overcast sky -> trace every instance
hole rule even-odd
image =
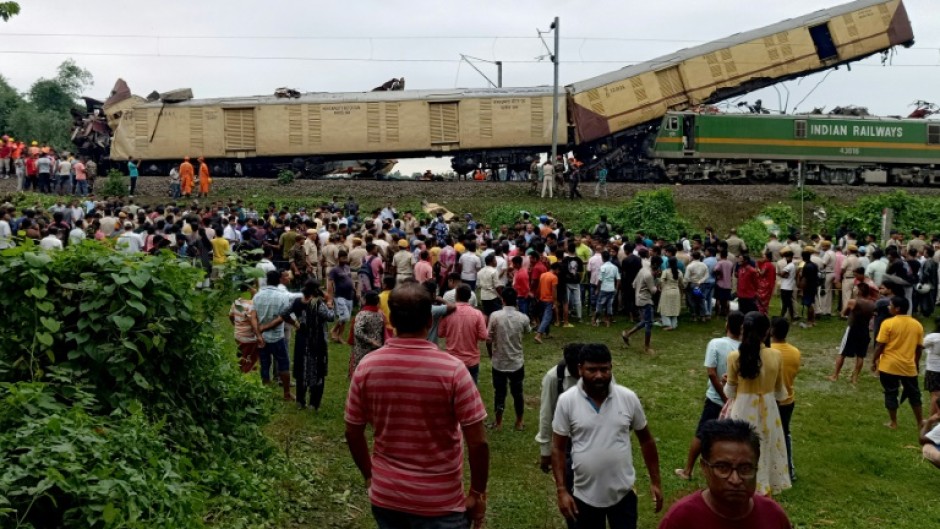
[[[123,77],[137,95],[189,86],[198,98],[268,94],[282,85],[305,91],[366,91],[393,77],[405,76],[408,89],[487,86],[486,80],[458,59],[460,53],[504,62],[504,86],[551,85],[552,63],[533,61],[546,51],[536,36],[536,28],[547,30],[554,16],[561,17],[561,82],[569,83],[691,46],[843,3],[832,0],[676,0],[653,2],[614,0],[514,0],[461,2],[434,0],[354,0],[345,2],[269,0],[163,0],[156,2],[133,0],[52,0],[33,2],[21,0],[22,13],[0,27],[0,74],[22,91],[39,77],[53,75],[58,64],[69,57],[93,73],[96,82],[87,94],[104,99],[118,77]],[[907,114],[914,99],[940,100],[940,3],[936,0],[905,0],[916,38],[914,49],[898,49],[891,66],[882,67],[877,56],[834,72],[810,94],[824,74],[787,83],[790,111],[805,98],[796,111],[850,104],[866,106],[875,114]],[[744,98],[762,98],[767,108],[784,107],[772,88]],[[495,82],[496,67],[484,63],[477,65]],[[418,170],[425,162],[403,163],[403,170]]]

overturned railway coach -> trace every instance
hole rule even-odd
[[[745,181],[753,183],[796,180],[803,169],[806,181],[828,184],[901,184],[940,185],[940,121],[932,120],[814,115],[700,114],[675,111],[664,116],[651,155],[661,177],[676,182],[710,181],[721,182]]]

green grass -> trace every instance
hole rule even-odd
[[[796,527],[880,528],[889,523],[896,527],[929,527],[937,522],[936,496],[927,493],[938,481],[937,471],[922,460],[911,410],[905,405],[899,413],[900,431],[889,431],[881,425],[886,421],[880,385],[866,370],[856,389],[845,381],[830,383],[823,378],[831,372],[844,323],[835,318],[809,330],[793,329],[790,341],[803,352],[803,368],[796,382],[796,407],[792,427],[798,481],[778,498]],[[722,335],[722,323],[695,324],[682,319],[678,332],[653,331],[654,358],[625,348],[617,335],[624,326],[622,318],[610,329],[578,325],[573,329],[552,329],[554,337],[541,346],[526,337],[526,431],[517,433],[511,429],[489,433],[491,454],[488,525],[492,529],[564,528],[556,507],[553,480],[538,469],[538,447],[533,438],[537,427],[540,379],[560,358],[563,344],[573,341],[604,342],[614,353],[614,372],[617,382],[636,391],[643,402],[659,450],[666,505],[705,485],[696,466],[696,477],[691,483],[679,481],[671,472],[682,465],[701,409],[707,379],[702,364],[707,340]],[[374,528],[362,482],[343,441],[343,408],[347,387],[348,346],[330,345],[330,370],[323,407],[319,413],[297,411],[293,405],[282,404],[266,432],[283,451],[299,477],[283,482],[284,500],[293,503],[281,528]],[[641,528],[655,528],[661,516],[652,512],[647,474],[635,442]],[[479,387],[488,409],[492,410],[492,389],[488,360],[484,353]],[[220,331],[230,340],[227,326]],[[280,396],[272,389],[272,400]]]

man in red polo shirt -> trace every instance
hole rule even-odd
[[[345,410],[346,438],[353,459],[366,481],[374,517],[379,528],[442,527],[464,528],[471,520],[475,528],[482,527],[485,515],[489,454],[484,425],[486,411],[479,393],[463,363],[425,339],[432,323],[431,308],[433,300],[428,290],[418,283],[406,283],[396,288],[389,297],[390,317],[398,335],[386,341],[385,346],[365,356],[352,377]],[[463,458],[462,439],[467,445],[471,472],[470,489],[466,496],[463,491]],[[373,452],[370,456],[365,430],[367,423],[374,429]]]

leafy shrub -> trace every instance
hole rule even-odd
[[[784,204],[776,204],[764,207],[761,211],[760,215],[765,216],[774,221],[779,227],[783,234],[788,233],[789,228],[797,228],[799,224],[799,218],[797,213],[791,206]]]
[[[640,192],[617,213],[614,223],[622,233],[632,236],[635,231],[642,230],[646,235],[662,237],[668,241],[677,241],[682,233],[691,230],[691,223],[680,215],[677,210],[672,190],[667,187],[657,190]]]
[[[894,228],[907,233],[916,228],[933,233],[940,233],[940,218],[937,214],[940,209],[940,199],[926,196],[912,195],[904,191],[894,191],[896,192],[862,197],[854,205],[847,207],[832,208],[828,209],[827,227],[832,234],[840,225],[845,224],[849,230],[855,231],[860,237],[866,234],[880,235],[882,211],[887,207],[894,211]]]
[[[790,196],[791,199],[796,201],[803,200],[808,202],[817,200],[818,196],[816,192],[804,186],[802,189],[797,189],[792,192]]]
[[[193,289],[205,273],[167,252],[158,256],[127,256],[90,241],[55,253],[38,252],[31,243],[4,252],[0,264],[0,316],[8,329],[0,335],[0,383],[6,383],[0,397],[9,398],[43,382],[72,416],[48,406],[38,406],[35,415],[21,420],[40,427],[11,422],[6,429],[23,436],[49,437],[42,443],[73,454],[75,465],[101,471],[69,489],[23,485],[39,474],[45,462],[22,462],[31,468],[19,480],[0,480],[0,497],[11,500],[6,515],[36,527],[57,527],[63,524],[45,525],[42,517],[82,516],[87,527],[116,527],[104,519],[105,501],[112,502],[92,477],[107,481],[123,496],[147,493],[149,523],[143,523],[130,497],[108,509],[108,518],[131,520],[120,526],[173,527],[201,526],[208,510],[228,498],[225,509],[238,504],[243,515],[260,522],[273,516],[272,476],[263,461],[273,454],[260,429],[270,414],[260,385],[248,382],[238,371],[229,352],[222,351],[214,336],[215,320],[232,295],[230,283],[221,282],[212,290]],[[116,445],[105,446],[73,448],[99,426],[109,433],[113,427]],[[0,455],[5,461],[21,459],[19,438],[0,445]],[[148,481],[151,466],[156,464],[168,487],[180,482],[171,495]],[[129,469],[112,469],[107,465],[129,465],[143,474],[132,474]],[[39,511],[28,505],[48,500],[49,505]]]
[[[105,196],[110,196],[121,197],[126,196],[129,190],[129,181],[118,169],[112,169],[108,171],[107,177],[101,190],[99,193]]]
[[[278,185],[289,185],[293,183],[295,179],[295,175],[293,171],[288,169],[283,169],[278,172],[277,179]]]
[[[0,453],[4,454],[4,471],[0,479],[0,497],[7,499],[0,521],[5,527],[13,527],[13,516],[27,527],[198,527],[200,505],[204,500],[205,492],[184,478],[191,466],[182,456],[169,450],[161,436],[160,427],[147,420],[139,405],[128,411],[104,416],[89,414],[87,410],[98,407],[93,397],[82,388],[73,386],[68,395],[56,394],[54,385],[40,382],[0,383]]]
[[[744,240],[751,255],[755,257],[761,251],[768,240],[769,231],[767,226],[764,221],[754,218],[746,222],[739,227],[737,231],[740,238]]]

